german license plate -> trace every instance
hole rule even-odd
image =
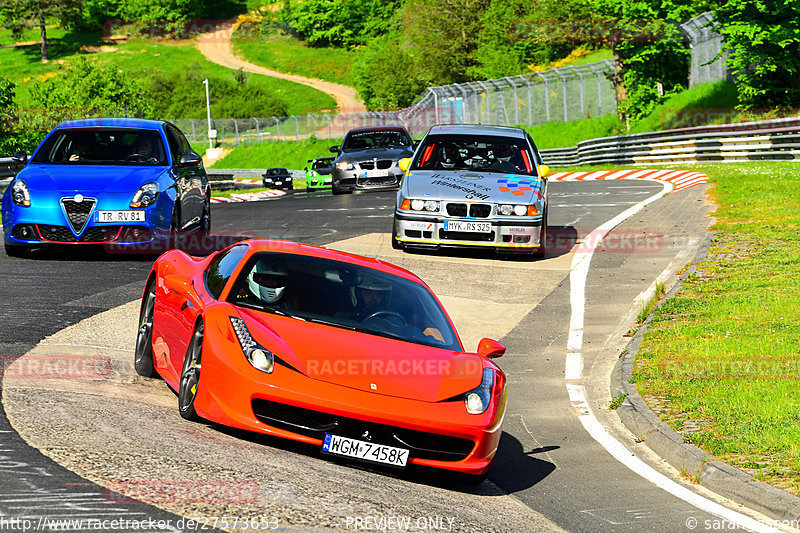
[[[326,434],[322,447],[322,451],[331,454],[350,457],[368,461],[402,467],[406,466],[410,450],[377,444],[329,434]]]
[[[145,222],[145,212],[141,210],[131,210],[127,211],[97,211],[97,223],[124,223]]]
[[[374,170],[365,170],[365,177],[367,178],[388,177],[389,175],[388,169],[378,169]]]
[[[450,221],[446,220],[444,223],[444,231],[461,232],[466,232],[487,233],[491,232],[491,223],[487,222],[461,221]]]

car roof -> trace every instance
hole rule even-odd
[[[521,128],[507,126],[503,126],[476,124],[448,124],[433,126],[428,133],[437,135],[442,134],[479,135],[499,136],[521,138],[525,138],[525,130]]]
[[[163,121],[152,120],[131,118],[90,118],[88,119],[82,119],[65,121],[57,126],[58,129],[73,128],[110,127],[141,129],[161,129],[164,123]]]
[[[370,127],[363,127],[353,128],[348,131],[348,135],[352,133],[365,133],[376,132],[397,131],[408,132],[403,126],[372,126]]]

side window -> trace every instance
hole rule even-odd
[[[192,151],[191,145],[190,144],[183,133],[175,127],[175,131],[183,153],[188,153]]]
[[[248,247],[245,245],[239,245],[231,248],[217,255],[211,262],[205,272],[205,281],[208,292],[216,299],[218,300],[224,288],[240,261],[247,251]]]
[[[167,126],[165,129],[167,139],[172,157],[173,165],[177,164],[180,159],[182,152],[180,144],[173,131],[173,127]]]

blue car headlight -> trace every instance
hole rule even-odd
[[[147,207],[155,203],[159,193],[159,188],[157,183],[153,182],[149,182],[141,186],[134,195],[130,205],[131,208]]]
[[[11,197],[14,204],[27,207],[31,205],[30,196],[27,186],[24,181],[18,179],[12,184]]]
[[[482,382],[478,387],[466,393],[464,399],[467,412],[471,414],[480,414],[484,413],[490,404],[492,388],[494,380],[494,374],[492,368],[484,368]]]
[[[267,373],[272,373],[274,366],[274,354],[265,348],[259,345],[252,337],[243,319],[231,316],[230,319],[232,326],[241,347],[245,355],[252,366],[261,371]]]

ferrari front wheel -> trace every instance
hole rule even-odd
[[[155,374],[153,359],[153,351],[152,340],[154,311],[156,292],[155,283],[152,279],[146,287],[140,312],[140,319],[135,348],[134,359],[134,367],[138,375],[145,377],[153,377]]]
[[[203,340],[203,323],[201,319],[196,326],[190,342],[184,362],[181,376],[178,397],[180,414],[185,420],[196,421],[200,419],[194,407],[194,402],[198,390],[201,367],[201,360]]]

